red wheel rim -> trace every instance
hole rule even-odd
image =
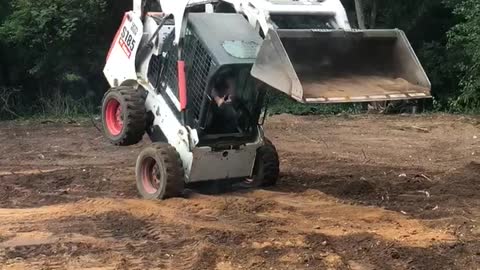
[[[115,99],[109,99],[106,105],[105,114],[106,126],[108,130],[111,135],[115,136],[119,135],[122,131],[123,127],[123,117],[122,110],[120,102]]]
[[[142,184],[146,193],[152,194],[156,193],[160,187],[160,181],[161,177],[160,173],[160,169],[155,159],[151,158],[147,158],[143,160],[142,169]]]

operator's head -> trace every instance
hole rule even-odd
[[[235,77],[234,73],[231,69],[227,69],[222,71],[221,71],[217,74],[215,82],[215,88],[217,91],[219,95],[228,95],[226,94],[232,95],[234,91],[235,81]]]

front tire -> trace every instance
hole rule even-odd
[[[124,146],[133,145],[141,141],[145,132],[146,125],[145,99],[143,90],[127,86],[121,86],[109,90],[104,96],[102,104],[102,118],[104,134],[109,141],[115,145]]]
[[[264,138],[265,144],[257,149],[257,154],[254,167],[253,179],[256,184],[263,187],[268,187],[273,186],[277,183],[279,176],[280,168],[279,170],[280,165],[278,152],[272,142],[266,138]]]
[[[152,200],[156,199],[160,200],[181,195],[184,188],[184,171],[181,159],[179,154],[173,147],[166,143],[154,143],[142,150],[138,157],[136,167],[136,183],[138,191],[143,198]]]

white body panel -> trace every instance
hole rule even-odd
[[[132,80],[136,81],[137,79],[135,64],[136,54],[143,35],[143,24],[137,14],[129,10],[125,15],[114,39],[112,45],[108,54],[106,64],[103,71],[107,80],[112,87],[122,85],[123,82]]]
[[[299,1],[287,0],[222,0],[221,1],[229,3],[234,7],[237,12],[242,13],[246,16],[253,27],[259,27],[265,35],[269,28],[274,28],[269,21],[270,14],[333,14],[337,25],[340,29],[351,30],[346,11],[340,0],[326,0],[319,2],[316,0],[301,0]],[[182,25],[185,20],[185,9],[190,6],[200,5],[205,4],[207,12],[209,12],[210,3],[220,2],[218,0],[158,0],[164,13],[173,15],[175,22],[175,39],[174,43],[177,45],[181,37]],[[139,14],[141,9],[141,0],[133,0],[135,13]]]
[[[316,0],[291,1],[285,0],[278,1],[270,0],[223,0],[223,2],[231,3],[237,12],[244,14],[248,19],[251,25],[254,27],[260,28],[264,34],[268,33],[268,29],[274,29],[274,28],[270,21],[270,14],[308,14],[312,15],[316,14],[320,15],[325,14],[330,14],[334,16],[338,28],[347,30],[351,30],[346,11],[340,0],[326,0],[318,3]]]
[[[246,145],[237,150],[230,150],[215,152],[211,151],[211,147],[202,147],[193,149],[193,161],[190,175],[190,179],[194,181],[226,179],[233,178],[247,177],[250,176],[253,169],[257,149],[261,146],[261,141],[257,139],[257,142]]]
[[[143,0],[133,0],[133,12],[134,12],[140,17],[142,13],[142,4]]]

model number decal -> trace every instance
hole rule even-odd
[[[133,50],[134,50],[136,41],[135,42],[134,37],[127,28],[128,27],[124,26],[123,27],[120,39],[119,38],[119,43],[128,58],[130,58]]]

